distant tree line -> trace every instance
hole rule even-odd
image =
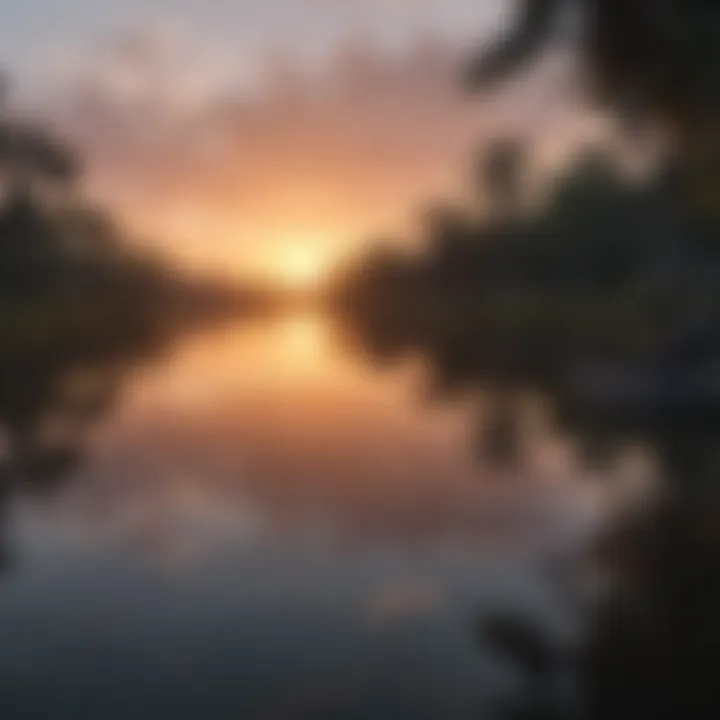
[[[623,177],[609,157],[595,153],[579,158],[562,177],[554,181],[548,201],[541,208],[527,209],[517,204],[519,177],[510,182],[505,171],[491,193],[496,211],[483,216],[460,209],[437,210],[429,215],[422,250],[409,255],[390,243],[376,245],[338,278],[334,301],[380,350],[413,346],[454,356],[453,364],[470,363],[475,374],[483,369],[489,378],[539,382],[564,375],[570,363],[589,357],[625,362],[653,362],[696,324],[712,334],[720,311],[720,292],[714,279],[720,268],[720,246],[716,241],[720,225],[713,216],[690,215],[678,198],[675,174],[669,170],[643,184]],[[490,161],[490,185],[497,179]],[[513,172],[522,176],[521,158]]]

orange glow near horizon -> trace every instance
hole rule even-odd
[[[328,252],[308,244],[299,243],[287,247],[278,252],[273,262],[272,273],[285,287],[300,290],[310,290],[315,289],[325,281],[331,270],[331,259]]]

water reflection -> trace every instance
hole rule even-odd
[[[354,355],[341,332],[320,314],[305,314],[222,324],[176,342],[78,344],[63,352],[2,358],[0,411],[6,443],[3,476],[6,548],[10,539],[19,559],[0,585],[0,616],[9,641],[0,650],[0,669],[17,717],[100,717],[159,717],[418,717],[617,717],[707,717],[714,708],[711,672],[718,644],[712,609],[718,591],[715,506],[701,490],[716,467],[715,436],[710,421],[690,427],[657,414],[616,433],[617,443],[630,446],[609,474],[592,471],[577,449],[618,424],[531,393],[512,391],[513,416],[499,415],[510,395],[487,392],[464,367],[462,391],[438,356],[374,365]],[[42,502],[26,489],[53,489]],[[167,357],[151,358],[160,347],[173,347]],[[486,449],[488,427],[497,437]]]
[[[58,489],[64,480],[78,470],[88,432],[112,410],[125,376],[134,363],[155,353],[162,346],[161,333],[148,322],[135,325],[131,334],[120,327],[108,328],[104,331],[76,337],[45,338],[40,346],[32,342],[23,343],[23,338],[7,338],[0,356],[0,431],[2,439],[2,456],[0,464],[0,512],[5,516],[5,507],[17,490],[47,495]],[[5,566],[9,561],[9,550],[1,529],[0,552]]]
[[[217,328],[189,340],[167,364],[156,365],[136,380],[107,430],[95,439],[94,451],[74,483],[78,497],[75,510],[87,504],[85,523],[102,519],[102,525],[142,507],[143,523],[156,528],[165,526],[174,506],[202,508],[213,516],[208,528],[222,526],[221,515],[237,511],[273,527],[275,532],[303,527],[348,541],[421,543],[495,541],[533,533],[533,523],[544,525],[571,493],[570,468],[566,478],[519,488],[481,481],[492,469],[477,466],[467,429],[473,406],[431,407],[419,395],[426,374],[423,367],[411,363],[391,370],[373,370],[350,355],[325,318],[309,314]]]
[[[496,664],[475,648],[469,628],[479,604],[490,608],[503,593],[551,606],[542,585],[527,570],[541,557],[553,555],[588,533],[603,505],[557,449],[538,465],[531,481],[513,484],[493,482],[495,468],[477,463],[468,427],[476,412],[475,402],[459,401],[447,406],[428,402],[429,368],[415,360],[387,369],[356,358],[331,323],[319,315],[305,314],[220,325],[176,342],[168,356],[147,362],[143,345],[122,354],[78,351],[54,374],[46,372],[45,384],[74,398],[61,406],[60,434],[83,460],[56,477],[65,479],[43,503],[23,492],[7,498],[8,529],[17,557],[14,570],[0,582],[0,616],[6,641],[0,651],[0,672],[13,717],[98,717],[338,717],[474,717],[481,713],[498,681]],[[24,411],[37,439],[56,404],[44,399]],[[76,405],[93,408],[78,425],[69,420]],[[41,384],[37,378],[27,384],[25,407]],[[25,385],[8,382],[7,397]],[[19,471],[9,486],[20,489]]]
[[[480,347],[471,330],[446,335],[420,334],[411,345],[428,360],[434,397],[441,403],[457,397],[475,397],[476,409],[470,419],[480,460],[493,466],[504,479],[528,479],[528,458],[557,453],[558,442],[573,449],[566,457],[568,473],[577,480],[588,472],[595,478],[602,508],[601,521],[583,542],[570,543],[565,557],[540,564],[547,590],[555,595],[555,613],[541,612],[533,602],[481,612],[477,637],[482,651],[493,647],[498,663],[513,673],[514,683],[504,693],[498,684],[492,715],[501,718],[711,718],[719,712],[712,669],[720,655],[720,640],[715,609],[720,581],[720,565],[717,560],[717,481],[720,420],[714,400],[714,350],[681,340],[677,350],[658,357],[652,368],[635,371],[619,363],[613,374],[591,366],[585,376],[539,374],[536,385],[517,386],[511,369],[493,365],[492,347]],[[396,358],[406,351],[406,340],[370,330],[364,337],[368,351],[382,358]],[[549,410],[541,427],[552,432],[537,445],[528,423],[529,410],[539,397]]]

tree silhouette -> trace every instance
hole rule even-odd
[[[6,194],[12,195],[20,193],[25,194],[36,190],[41,186],[48,184],[61,187],[72,183],[79,174],[79,164],[76,156],[68,147],[41,127],[32,127],[26,122],[13,117],[8,105],[6,84],[0,79],[0,173],[6,186]]]
[[[579,33],[581,58],[587,69],[587,79],[594,98],[609,103],[633,119],[648,118],[670,133],[692,191],[715,202],[719,190],[720,164],[720,134],[717,129],[720,117],[720,6],[713,0],[522,0],[515,25],[489,52],[481,54],[469,68],[469,78],[474,85],[486,89],[529,63],[556,40],[566,15],[575,13]]]

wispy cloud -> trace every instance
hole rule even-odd
[[[568,114],[566,96],[554,70],[535,80],[533,94],[519,87],[493,98],[472,98],[462,90],[459,77],[466,55],[450,43],[425,35],[400,54],[382,50],[372,41],[358,37],[348,41],[321,65],[309,66],[290,53],[276,52],[257,62],[237,52],[203,47],[188,34],[163,26],[120,37],[87,54],[73,53],[54,77],[54,92],[45,91],[46,110],[86,153],[90,189],[108,203],[138,232],[152,237],[188,263],[227,268],[229,253],[240,267],[268,264],[275,252],[297,236],[338,251],[369,234],[405,230],[426,201],[463,192],[475,146],[502,132],[541,133],[560,114]]]

